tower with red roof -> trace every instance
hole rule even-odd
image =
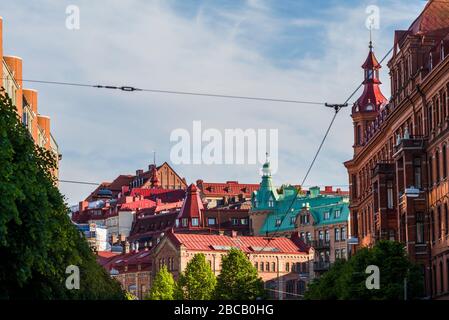
[[[364,70],[364,80],[363,82],[364,90],[361,96],[354,104],[352,110],[352,115],[354,126],[354,153],[356,154],[364,144],[366,136],[366,131],[370,123],[376,119],[381,109],[385,107],[388,101],[382,93],[380,87],[381,82],[379,76],[379,71],[381,67],[374,53],[372,43],[370,40],[368,57],[362,66]]]
[[[202,216],[204,208],[200,195],[198,188],[192,183],[187,189],[186,196],[182,207],[176,220],[176,230],[193,230],[202,228]]]

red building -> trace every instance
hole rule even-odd
[[[379,66],[371,45],[368,57],[364,65],[364,92],[351,109],[354,126],[354,158],[344,164],[349,172],[351,209],[351,234],[359,239],[359,246],[370,246],[380,239],[389,239],[403,242],[412,260],[421,265],[424,276],[427,296],[434,298],[449,298],[449,230],[448,193],[449,189],[448,174],[447,145],[449,141],[449,35],[449,0],[435,0],[428,3],[423,11],[407,30],[395,31],[393,56],[388,63],[390,71],[392,97],[388,102],[380,91]]]

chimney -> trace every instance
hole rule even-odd
[[[83,201],[79,202],[79,211],[80,213],[87,209],[88,207],[88,202],[86,201]]]
[[[129,186],[122,186],[121,188],[121,192],[122,196],[128,195],[127,194],[129,191]]]
[[[231,237],[233,238],[237,238],[238,233],[236,232],[238,231],[232,230],[231,233]]]
[[[141,169],[137,170],[136,171],[136,176],[141,176],[139,175],[143,174],[143,170]]]
[[[126,241],[124,245],[124,249],[123,253],[127,254],[128,253],[130,252],[130,245],[128,241]]]
[[[44,131],[45,139],[46,139],[45,144],[45,148],[48,150],[50,150],[50,119],[48,116],[38,115],[38,117],[37,118],[39,127]]]
[[[111,237],[111,242],[113,246],[115,244],[115,242],[116,244],[118,239],[116,234],[112,234]]]
[[[122,232],[119,236],[121,244],[122,243],[126,241],[126,238],[124,234]]]
[[[331,186],[325,186],[325,191],[328,192],[333,192],[333,187]]]
[[[22,67],[22,59],[18,57],[10,56],[3,56],[3,58],[5,62],[13,74],[13,76],[19,85],[19,89],[16,92],[16,103],[17,111],[20,117],[22,117],[23,111],[23,107],[22,102],[23,104],[22,91],[23,83],[22,78],[23,80]]]

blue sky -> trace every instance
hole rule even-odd
[[[4,50],[6,55],[16,55],[24,58],[24,78],[134,86],[148,88],[319,101],[342,102],[362,79],[361,65],[366,57],[369,33],[365,26],[367,5],[377,5],[380,10],[380,28],[372,33],[378,58],[391,48],[394,30],[407,28],[426,4],[422,0],[392,1],[310,1],[240,0],[167,1],[119,0],[76,1],[44,0],[35,1],[17,0],[0,2],[0,14],[4,20]],[[317,106],[140,93],[126,93],[92,89],[26,84],[39,91],[39,111],[52,117],[52,130],[63,152],[60,179],[101,182],[110,180],[120,173],[131,173],[152,163],[152,151],[156,149],[158,162],[169,161],[170,133],[177,128],[192,130],[192,121],[201,120],[204,128],[278,129],[279,133],[279,169],[273,180],[278,184],[300,182],[332,116],[331,110]],[[346,185],[348,178],[342,163],[352,157],[352,122],[347,109],[340,114],[307,184],[327,185]],[[191,183],[201,178],[206,181],[237,180],[250,183],[259,181],[258,166],[207,165],[181,165],[174,168]],[[61,189],[71,205],[91,192],[91,187],[61,184]],[[68,30],[65,26],[66,6],[72,4],[80,7],[80,30]],[[384,95],[389,96],[388,69],[385,64],[381,75]]]

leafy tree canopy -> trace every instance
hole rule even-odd
[[[172,275],[168,270],[166,266],[164,265],[155,276],[154,280],[148,295],[144,298],[147,300],[174,300],[176,293],[176,285]]]
[[[362,248],[353,256],[347,261],[338,261],[332,266],[330,270],[312,283],[306,293],[305,298],[315,300],[399,300],[404,299],[404,279],[406,279],[407,285],[407,298],[414,299],[421,297],[423,290],[423,277],[419,267],[413,264],[409,259],[403,245],[399,242],[387,241],[380,241],[372,248]],[[378,266],[380,275],[379,289],[373,289],[369,290],[366,285],[366,280],[371,274],[366,272],[368,266]]]
[[[237,249],[231,249],[222,259],[222,268],[217,280],[217,286],[215,296],[217,299],[230,300],[253,300],[265,297],[264,285],[262,279],[258,276],[258,272],[243,252]]]
[[[216,284],[216,278],[209,265],[204,254],[196,254],[187,265],[184,273],[180,275],[178,283],[181,292],[181,298],[189,300],[208,300],[212,299]]]
[[[124,295],[118,282],[110,278],[106,271],[97,264],[95,256],[70,220],[67,207],[62,196],[56,186],[56,182],[51,173],[56,167],[55,155],[35,145],[27,129],[23,126],[9,97],[5,93],[0,93],[0,262],[0,299],[122,299]],[[66,268],[71,265],[78,266],[80,271],[80,289],[68,290],[65,283],[70,274],[66,274]]]

